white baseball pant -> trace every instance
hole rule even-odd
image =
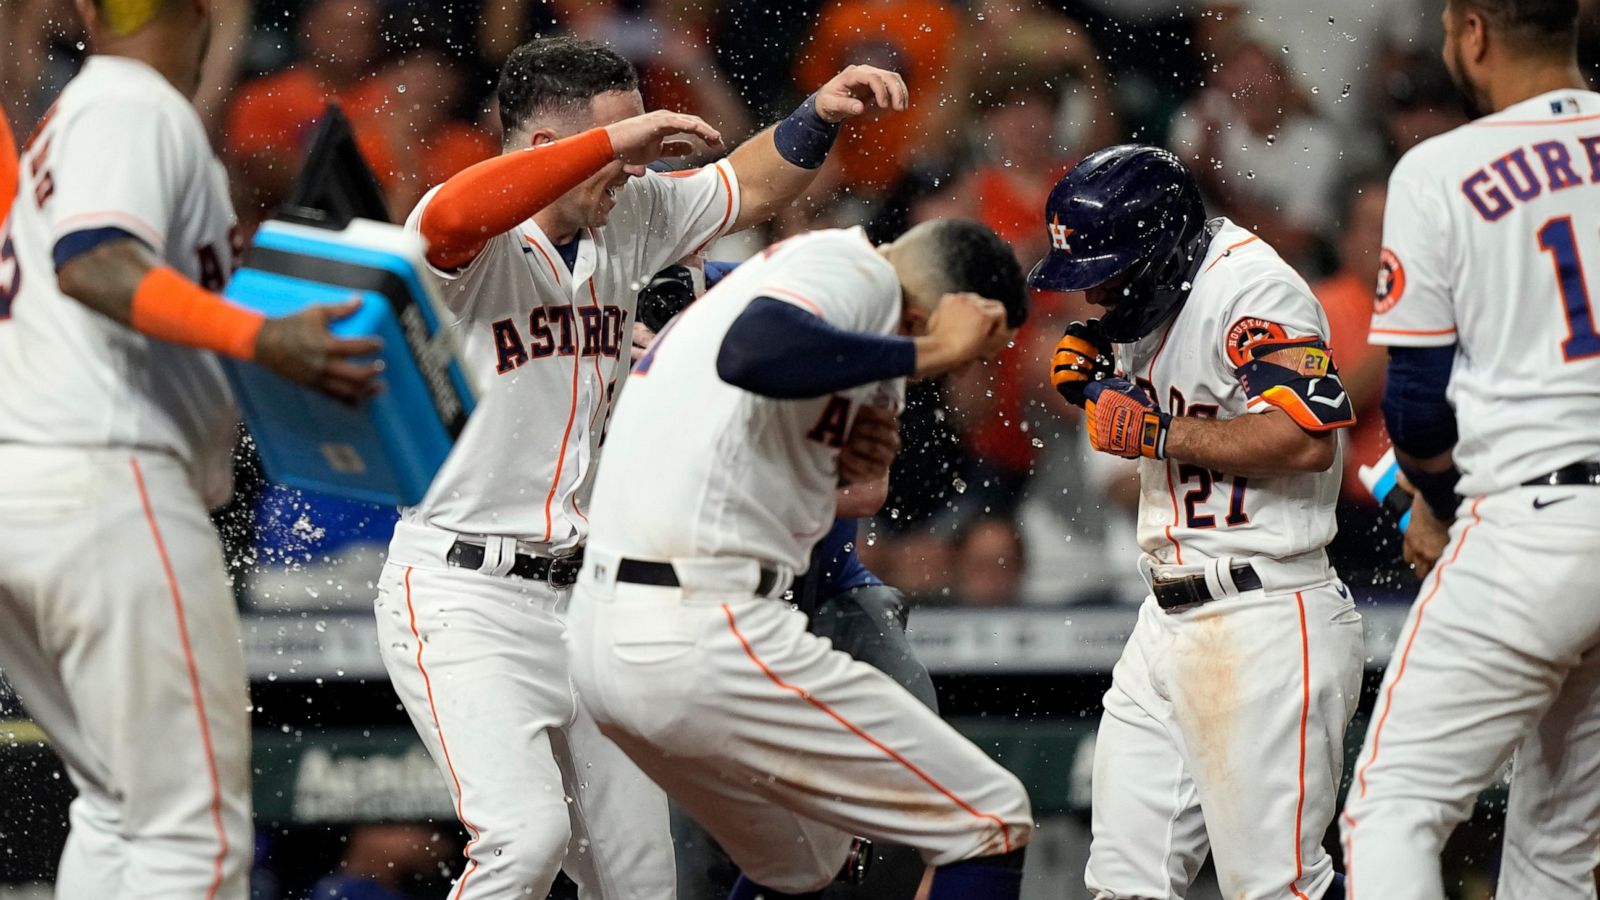
[[[1474,801],[1514,750],[1517,754],[1508,813],[1506,845],[1498,895],[1503,900],[1595,898],[1594,871],[1600,860],[1600,591],[1600,490],[1594,487],[1520,488],[1473,500],[1452,527],[1450,543],[1420,591],[1390,662],[1341,820],[1351,895],[1366,900],[1438,900],[1444,896],[1439,856],[1451,831],[1470,814]]]
[[[1095,745],[1092,794],[1092,843],[1085,881],[1097,900],[1161,900],[1184,897],[1209,850],[1213,855],[1223,895],[1241,900],[1317,900],[1328,890],[1335,872],[1321,841],[1333,817],[1343,761],[1343,735],[1359,699],[1364,660],[1362,623],[1346,587],[1334,580],[1295,591],[1268,594],[1260,589],[1213,601],[1188,611],[1169,614],[1148,598],[1124,652],[1115,667]]]
[[[70,832],[57,874],[56,897],[113,900],[244,900],[252,854],[247,680],[237,614],[216,535],[205,506],[180,461],[149,451],[0,445],[0,668],[60,756],[79,794],[70,807]]]
[[[674,560],[681,588],[615,583],[616,558],[591,549],[574,600],[570,635],[574,681],[601,728],[714,837],[749,878],[776,891],[798,893],[820,889],[838,875],[854,835],[916,848],[931,866],[1012,851],[1028,843],[1033,826],[1029,802],[1019,781],[882,672],[855,660],[808,632],[805,616],[783,601],[754,595],[759,573],[754,561],[739,559]]]
[[[516,542],[501,539],[506,554],[487,553],[484,571],[449,567],[444,561],[455,534],[402,522],[398,526],[378,589],[377,626],[383,660],[402,703],[445,780],[468,836],[467,864],[450,895],[453,900],[545,897],[558,871],[567,871],[586,900],[668,900],[675,895],[675,869],[665,795],[598,728],[573,697],[563,636],[569,590],[494,572],[510,568]]]

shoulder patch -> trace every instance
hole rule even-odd
[[[1406,285],[1405,271],[1399,257],[1390,248],[1384,247],[1381,252],[1379,272],[1376,288],[1374,309],[1376,314],[1383,314],[1394,308],[1401,299]]]
[[[1235,367],[1242,366],[1254,359],[1249,349],[1254,345],[1263,342],[1279,342],[1287,340],[1287,333],[1283,326],[1267,320],[1254,317],[1244,317],[1237,320],[1228,330],[1226,337],[1226,343],[1229,359]]]

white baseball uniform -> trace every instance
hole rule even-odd
[[[1245,478],[1174,460],[1142,460],[1139,535],[1145,579],[1200,573],[1215,599],[1185,611],[1166,611],[1148,597],[1107,692],[1095,749],[1092,798],[1093,842],[1085,881],[1098,899],[1181,897],[1211,850],[1224,896],[1248,899],[1321,897],[1333,881],[1332,864],[1320,842],[1333,816],[1343,759],[1342,736],[1359,698],[1363,660],[1362,627],[1350,595],[1329,565],[1323,549],[1333,535],[1340,464],[1322,472]],[[1172,415],[1225,419],[1282,407],[1301,422],[1303,397],[1250,395],[1235,372],[1256,347],[1298,338],[1327,339],[1329,325],[1307,285],[1266,243],[1226,220],[1213,238],[1187,300],[1167,324],[1135,344],[1117,346],[1117,366]],[[1233,582],[1232,567],[1243,562],[1253,567],[1263,587],[1241,592]],[[1334,397],[1343,391],[1334,381],[1314,393]]]
[[[1600,343],[1592,301],[1600,286],[1600,94],[1566,89],[1536,96],[1421,144],[1403,158],[1392,173],[1384,226],[1383,268],[1371,342],[1408,347],[1456,346],[1448,393],[1460,428],[1454,454],[1466,498],[1439,563],[1425,581],[1388,670],[1342,821],[1352,885],[1363,898],[1442,898],[1438,857],[1446,838],[1514,748],[1516,759],[1498,896],[1507,900],[1595,898],[1594,871],[1600,859],[1600,590],[1591,570],[1600,553],[1600,489],[1590,486],[1534,488],[1523,483],[1571,464],[1600,461]]]
[[[22,154],[19,192],[0,233],[0,547],[0,668],[60,754],[79,793],[71,807],[71,830],[56,880],[57,897],[244,899],[252,850],[247,683],[236,610],[207,506],[227,498],[236,414],[218,363],[211,354],[154,340],[121,326],[58,290],[54,248],[84,246],[111,230],[136,238],[183,275],[216,290],[232,267],[237,233],[223,169],[190,102],[154,69],[130,58],[95,55],[65,89]]]
[[[763,295],[793,304],[842,329],[885,335],[897,331],[902,305],[896,272],[858,229],[812,233],[780,243],[740,267],[663,330],[638,366],[612,420],[607,456],[594,493],[594,531],[575,599],[570,636],[575,684],[602,728],[720,842],[747,877],[777,891],[818,890],[839,872],[854,834],[918,848],[934,866],[1021,848],[1032,833],[1031,811],[1021,783],[887,677],[807,632],[806,617],[778,597],[834,519],[838,452],[862,403],[897,403],[902,384],[866,385],[821,398],[780,401],[758,396],[721,381],[714,366],[724,335],[752,300]],[[651,586],[616,580],[622,559],[671,564],[680,587]],[[757,594],[763,568],[771,585],[765,596]]]
[[[648,174],[619,188],[608,225],[584,231],[572,269],[533,220],[495,238],[459,273],[436,272],[481,400],[422,503],[402,513],[379,586],[376,608],[382,656],[395,687],[456,800],[458,815],[472,837],[452,900],[545,896],[559,868],[577,880],[584,898],[654,900],[674,895],[674,867],[664,795],[597,730],[573,697],[562,638],[570,589],[510,574],[517,553],[547,558],[578,553],[590,526],[583,507],[610,409],[628,366],[636,294],[654,273],[725,232],[738,216],[738,183],[729,162],[676,176]],[[446,558],[457,541],[485,548],[477,570],[453,567]],[[408,219],[416,230],[431,191]]]

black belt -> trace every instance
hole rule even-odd
[[[530,554],[517,553],[508,574],[520,578],[537,581],[546,581],[553,587],[566,587],[575,583],[582,568],[583,555],[581,551],[573,555],[555,558],[535,556]],[[452,566],[470,569],[481,569],[486,555],[486,546],[457,539],[448,552],[446,561]]]
[[[654,562],[623,557],[617,564],[616,580],[619,582],[667,587],[679,587],[680,583],[674,568],[670,563]],[[781,577],[780,573],[773,569],[761,568],[756,593],[761,596],[769,596],[777,586]]]
[[[1583,462],[1566,466],[1545,475],[1526,481],[1522,485],[1535,487],[1546,486],[1576,486],[1583,485],[1600,486],[1600,462]]]
[[[1167,612],[1178,612],[1195,607],[1219,598],[1210,591],[1204,572],[1152,580],[1152,592],[1159,606]],[[1234,563],[1229,570],[1238,594],[1262,588],[1262,582],[1253,567],[1247,563]]]

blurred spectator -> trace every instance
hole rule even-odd
[[[1216,74],[1206,88],[1180,111],[1169,136],[1172,147],[1189,162],[1214,208],[1271,243],[1288,262],[1305,265],[1320,233],[1328,224],[1328,214],[1341,173],[1342,155],[1337,129],[1314,113],[1303,90],[1283,58],[1247,16],[1222,50]]]
[[[1383,123],[1391,159],[1397,159],[1420,142],[1464,124],[1467,120],[1462,99],[1437,53],[1413,53],[1403,66],[1398,67],[1388,76],[1386,92],[1387,109]]]
[[[1009,517],[986,517],[974,521],[963,530],[957,541],[957,563],[958,577],[954,592],[958,603],[969,607],[990,607],[1016,604],[1024,574],[1025,556],[1022,540],[1015,521]]]
[[[1332,561],[1346,582],[1359,588],[1392,579],[1394,566],[1375,548],[1381,539],[1395,533],[1359,479],[1358,468],[1375,463],[1389,445],[1380,407],[1387,364],[1387,352],[1367,342],[1380,264],[1386,180],[1381,173],[1373,172],[1353,178],[1344,189],[1337,244],[1339,267],[1333,275],[1313,285],[1313,291],[1323,307],[1330,326],[1329,344],[1358,421],[1342,435],[1344,457],[1340,504],[1336,511],[1338,531],[1328,549]]]
[[[1386,74],[1394,69],[1400,48],[1421,45],[1434,47],[1433,30],[1437,30],[1437,8],[1424,0],[1343,0],[1320,4],[1305,0],[1210,0],[1200,19],[1209,28],[1233,29],[1240,18],[1252,19],[1261,34],[1285,59],[1285,65],[1307,90],[1310,103],[1317,115],[1338,125],[1347,141],[1364,138],[1365,117],[1380,93]]]
[[[646,109],[671,109],[698,115],[719,129],[727,146],[734,146],[752,131],[750,113],[720,74],[709,44],[710,24],[702,7],[647,1],[625,5],[617,0],[555,0],[558,22],[577,37],[605,43],[629,59],[638,70]]]
[[[816,90],[841,69],[852,64],[870,64],[894,70],[904,78],[911,95],[910,111],[853,122],[844,130],[823,174],[835,171],[838,185],[869,197],[883,196],[899,179],[922,148],[936,148],[960,139],[967,92],[965,67],[977,61],[963,48],[963,23],[959,10],[942,0],[834,0],[823,11],[795,70],[795,81],[803,94]]]
[[[1387,365],[1387,352],[1367,342],[1379,269],[1387,179],[1375,173],[1354,178],[1346,188],[1337,241],[1339,267],[1335,273],[1313,285],[1313,291],[1329,319],[1331,351],[1359,422],[1347,432],[1343,496],[1347,501],[1374,505],[1356,475],[1358,465],[1374,463],[1388,446],[1380,404]]]
[[[464,168],[500,153],[499,142],[485,129],[470,125],[454,117],[467,93],[466,72],[438,50],[426,46],[402,56],[376,78],[384,89],[373,93],[374,107],[367,111],[364,123],[370,137],[363,149],[381,144],[374,156],[369,157],[388,193],[392,214],[405,215],[427,191]],[[379,168],[385,159],[390,161],[388,170]]]
[[[438,829],[428,824],[359,824],[348,834],[345,850],[337,871],[319,880],[310,893],[310,900],[409,900],[414,897],[439,894],[440,859],[454,850],[454,846],[443,846]]]
[[[382,134],[363,119],[380,104],[384,84],[373,76],[380,49],[378,0],[313,0],[303,15],[299,32],[300,60],[284,71],[245,82],[236,92],[226,126],[225,155],[234,168],[235,186],[241,220],[259,220],[260,212],[276,206],[284,198],[299,167],[299,161],[328,100],[338,100],[352,119],[363,154],[378,173],[395,171]]]

